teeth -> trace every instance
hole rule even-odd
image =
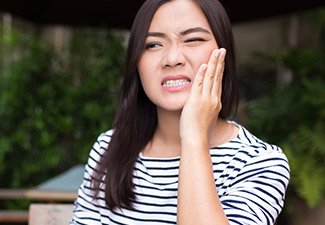
[[[183,85],[189,83],[189,81],[185,79],[181,79],[177,80],[168,80],[163,83],[163,86],[170,87],[175,87]]]

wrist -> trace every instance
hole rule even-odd
[[[181,150],[190,151],[205,151],[209,148],[208,143],[208,137],[207,135],[205,136],[202,135],[198,136],[194,136],[191,138],[181,138]]]

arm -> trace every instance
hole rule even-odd
[[[210,154],[206,154],[208,146],[204,144],[195,149],[194,145],[188,145],[184,144],[184,148],[187,148],[186,151],[193,151],[189,154],[181,154],[179,181],[178,210],[177,214],[178,224],[198,224],[196,225],[204,224],[208,225],[209,224],[228,224],[227,220],[219,199],[214,181],[211,163]]]
[[[184,107],[182,113],[180,125],[181,145],[181,153],[178,194],[177,223],[180,225],[184,224],[188,225],[192,224],[199,225],[203,225],[216,224],[220,225],[229,224],[219,199],[214,181],[211,159],[209,154],[208,137],[209,129],[212,123],[216,123],[216,120],[221,109],[221,89],[222,77],[224,66],[225,50],[221,49],[213,52],[207,65],[202,64],[195,78],[189,98]]]

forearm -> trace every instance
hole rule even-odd
[[[188,142],[182,143],[182,148],[180,164],[178,196],[177,224],[181,225],[184,224],[188,225],[193,224],[198,225],[202,224],[203,225],[216,224],[221,225],[228,224],[228,221],[223,211],[217,192],[214,180],[211,159],[209,154],[207,141],[201,141],[203,142],[194,144]]]

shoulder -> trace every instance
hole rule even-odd
[[[114,130],[112,129],[109,130],[100,134],[97,139],[97,143],[99,143],[101,145],[108,145],[110,141],[112,136],[113,136]]]
[[[93,145],[93,146],[90,151],[88,161],[88,165],[92,166],[94,168],[96,164],[98,164],[99,161],[101,157],[107,149],[114,132],[113,130],[108,130],[108,131],[101,133],[97,138],[97,139]]]
[[[290,170],[288,160],[285,154],[279,146],[269,143],[258,138],[249,131],[242,125],[236,124],[239,128],[239,131],[237,137],[225,146],[232,150],[228,152],[232,155],[231,164],[236,167],[237,171],[243,171],[244,168],[252,170],[260,169],[264,167],[271,167],[278,166],[286,170],[288,175]]]
[[[242,125],[238,125],[239,127],[239,131],[236,139],[239,145],[241,150],[246,149],[248,154],[252,157],[260,156],[260,155],[273,153],[276,154],[284,155],[282,149],[278,146],[274,144],[272,144],[260,139],[253,134],[249,131],[243,126]]]
[[[96,141],[93,146],[92,151],[95,151],[96,153],[101,155],[107,148],[110,142],[113,135],[113,130],[109,130],[107,131],[102,133],[98,136]]]
[[[238,138],[240,145],[238,149],[237,156],[243,160],[243,167],[241,172],[253,171],[264,170],[268,170],[268,171],[272,170],[275,172],[281,172],[288,180],[289,178],[290,169],[288,160],[285,154],[282,149],[278,146],[273,144],[268,143],[258,138],[250,132],[244,127],[240,125],[240,130],[238,134]]]

